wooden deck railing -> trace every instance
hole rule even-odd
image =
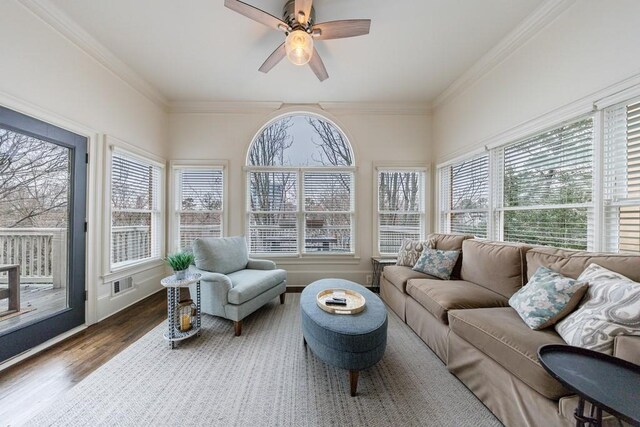
[[[54,288],[60,288],[66,286],[67,278],[67,229],[53,228],[1,228],[0,233],[0,264],[20,264],[20,279],[22,283],[52,283]],[[7,276],[0,276],[0,283],[5,284],[7,280]]]

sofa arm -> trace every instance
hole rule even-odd
[[[216,283],[220,283],[224,289],[228,292],[233,286],[231,281],[229,277],[223,274],[201,270],[196,267],[192,265],[188,268],[190,273],[197,273],[201,274],[201,281]]]
[[[253,259],[249,258],[247,266],[246,269],[263,270],[272,270],[276,268],[276,264],[272,261],[264,259]]]
[[[617,335],[614,340],[614,356],[631,362],[636,364],[640,364],[640,336],[622,335]]]

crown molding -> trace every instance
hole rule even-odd
[[[176,114],[230,114],[265,113],[279,110],[285,104],[280,101],[269,101],[265,102],[253,101],[178,101],[176,102],[171,102],[168,109],[169,113]]]
[[[576,2],[576,0],[547,0],[524,20],[495,46],[478,60],[475,64],[459,77],[433,101],[433,108],[442,107],[470,87],[530,40],[568,8]]]
[[[318,104],[323,110],[335,113],[352,114],[369,114],[392,115],[427,115],[431,114],[432,109],[430,104],[408,103],[367,103],[337,102],[321,102]]]
[[[285,108],[292,108],[299,107],[303,109],[307,107],[319,108],[325,111],[333,113],[352,114],[410,115],[430,115],[431,109],[428,105],[405,103],[360,103],[338,102],[324,102],[309,104],[287,103],[279,101],[266,102],[230,101],[184,101],[182,102],[170,102],[168,111],[173,114],[235,114],[266,113],[275,111]]]
[[[74,44],[81,50],[130,86],[160,107],[165,111],[168,105],[168,100],[160,91],[150,84],[130,67],[118,58],[108,49],[83,29],[49,0],[18,0],[24,7]]]

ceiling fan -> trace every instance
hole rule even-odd
[[[356,19],[332,21],[315,24],[315,11],[312,4],[314,0],[290,0],[285,3],[282,20],[260,9],[238,0],[225,0],[225,6],[251,19],[274,29],[285,33],[286,39],[266,60],[258,70],[266,74],[286,56],[296,65],[303,65],[308,64],[320,81],[323,81],[329,77],[323,62],[314,46],[314,40],[326,40],[352,37],[369,34],[371,19]]]

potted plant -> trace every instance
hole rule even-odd
[[[174,272],[175,276],[177,280],[182,280],[185,278],[185,274],[189,266],[193,263],[195,258],[193,254],[194,253],[181,251],[171,255],[167,256],[167,262]]]

